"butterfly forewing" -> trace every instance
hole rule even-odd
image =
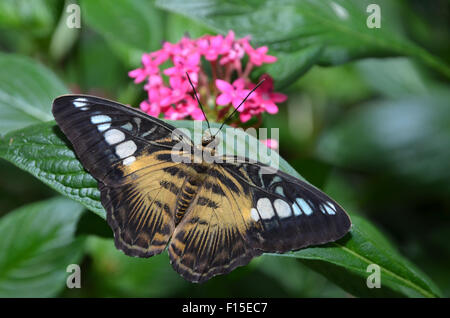
[[[76,153],[83,165],[99,182],[102,203],[107,212],[107,220],[114,232],[116,246],[128,255],[146,257],[159,253],[163,251],[175,227],[175,209],[177,196],[184,178],[173,177],[168,170],[178,164],[167,159],[170,155],[172,147],[180,141],[172,139],[173,127],[133,109],[107,100],[85,96],[69,95],[60,97],[54,101],[53,114],[59,126],[72,144]]]

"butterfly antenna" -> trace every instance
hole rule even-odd
[[[243,100],[234,110],[224,121],[220,127],[216,134],[220,131],[228,120],[236,113],[240,106],[244,104],[244,103],[249,97],[264,81],[264,79],[263,79],[253,88]]]
[[[186,73],[187,77],[192,88],[194,92],[195,97],[201,109],[205,119],[207,123],[208,128],[210,131],[210,125],[205,113],[202,105],[198,97],[197,93],[193,84],[187,72]]]

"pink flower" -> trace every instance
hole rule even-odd
[[[148,93],[149,99],[146,101],[141,102],[140,107],[143,111],[152,116],[158,117],[160,113],[167,109],[167,105],[162,105],[161,100],[167,97],[171,93],[170,89],[164,86],[157,87],[153,87],[148,89]]]
[[[259,140],[267,147],[271,149],[277,149],[279,148],[279,144],[277,140],[275,139],[267,139],[263,140]]]
[[[237,111],[241,113],[240,114],[239,117],[242,123],[243,122],[244,123],[248,121],[254,116],[260,115],[260,114],[264,112],[264,108],[259,106],[259,105],[252,100],[250,98],[243,109],[242,105],[241,108]]]
[[[278,106],[274,103],[280,103],[284,102],[287,98],[287,96],[283,94],[279,93],[273,92],[273,79],[266,74],[264,74],[260,77],[260,81],[264,79],[264,81],[259,87],[256,92],[258,92],[253,99],[257,105],[269,113],[274,114],[278,112]],[[257,85],[253,84],[249,84],[250,88],[252,89]]]
[[[139,83],[143,81],[146,77],[160,74],[159,73],[159,66],[167,60],[168,55],[161,51],[157,51],[149,54],[143,54],[141,59],[143,66],[143,68],[133,70],[128,73],[129,77],[135,78],[135,83]]]
[[[180,56],[185,57],[190,55],[192,51],[198,50],[197,49],[195,43],[191,39],[187,37],[183,37],[178,43],[174,44],[167,42],[166,41],[163,45],[162,51],[166,52],[168,54],[173,57],[176,56]]]
[[[150,89],[154,87],[158,87],[163,84],[163,80],[161,76],[159,74],[157,75],[152,75],[148,76],[148,81],[146,85],[145,84],[144,89],[148,91]]]
[[[259,48],[255,49],[250,45],[248,41],[243,43],[245,51],[249,56],[250,62],[256,66],[260,66],[264,63],[272,63],[276,62],[277,58],[275,56],[267,55],[265,54],[269,51],[267,46],[263,46]]]
[[[221,94],[217,96],[216,103],[219,105],[226,105],[230,103],[235,107],[239,107],[238,106],[248,94],[250,90],[243,88],[245,87],[245,83],[243,79],[237,79],[231,84],[223,80],[218,79],[215,83],[217,88],[221,91]],[[240,107],[245,108],[245,104]]]
[[[145,79],[148,75],[143,68],[138,68],[140,69],[131,70],[133,71],[128,72],[128,76],[132,78],[134,78],[134,82],[137,83],[139,83],[145,80]]]
[[[178,76],[176,77],[170,77],[169,81],[170,83],[170,89],[171,87],[170,93],[160,100],[162,106],[170,105],[171,104],[175,104],[181,101],[185,97],[187,92],[191,89],[191,87],[188,81],[182,77]]]
[[[181,73],[184,77],[187,72],[194,83],[196,83],[198,79],[198,73],[200,69],[199,65],[200,63],[200,53],[196,52],[187,57],[175,56],[173,59],[174,66],[166,69],[163,73],[168,76],[180,76]]]
[[[189,116],[196,120],[204,120],[204,116],[195,99],[188,94],[184,99],[184,100],[177,104],[175,108],[171,107],[165,112],[165,118],[173,120],[177,120],[182,119]]]
[[[158,117],[161,112],[161,109],[159,103],[155,102],[149,103],[148,101],[144,101],[140,103],[140,109],[151,116]]]
[[[227,53],[231,48],[234,38],[234,32],[230,31],[225,39],[222,35],[212,36],[206,36],[201,38],[197,41],[197,45],[199,49],[201,54],[204,55],[206,60],[211,61],[216,61],[218,58],[218,56]]]
[[[238,42],[234,42],[236,43],[233,43],[229,51],[221,58],[219,62],[222,65],[229,63],[233,63],[242,59],[245,54],[245,52],[242,44]]]
[[[237,39],[233,31],[229,31],[227,35],[206,35],[197,39],[191,39],[185,36],[177,43],[164,42],[160,50],[142,55],[142,67],[128,73],[135,83],[145,82],[144,88],[148,94],[148,98],[140,104],[140,108],[145,112],[153,116],[159,116],[163,114],[165,118],[177,120],[189,117],[195,119],[205,119],[193,94],[193,90],[187,78],[187,74],[198,92],[201,102],[205,105],[212,106],[211,101],[216,100],[214,107],[209,108],[208,113],[216,115],[216,120],[222,120],[232,106],[237,108],[255,86],[250,79],[250,75],[254,68],[266,63],[273,63],[277,59],[273,56],[267,55],[268,50],[265,46],[255,49],[250,44],[249,37]],[[257,89],[238,110],[241,122],[246,122],[255,116],[260,117],[262,113],[267,112],[271,114],[278,112],[277,104],[286,100],[286,96],[273,91],[273,80],[266,74],[266,82]],[[204,69],[205,62],[210,64],[208,71]],[[248,56],[247,64],[243,65],[246,55]]]

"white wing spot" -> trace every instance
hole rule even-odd
[[[136,157],[135,156],[131,156],[123,160],[123,164],[125,165],[129,165],[135,161],[136,161]]]
[[[270,201],[268,198],[262,198],[258,200],[257,205],[257,209],[259,212],[260,216],[264,219],[269,219],[273,217],[274,217],[275,214]]]
[[[284,194],[284,191],[282,187],[281,186],[277,186],[275,189],[275,192],[280,195],[282,196],[286,196]]]
[[[122,159],[130,156],[133,155],[137,148],[136,144],[133,141],[129,140],[128,140],[116,146],[116,154]]]
[[[121,126],[124,130],[125,129],[129,131],[133,131],[132,130],[133,127],[131,123],[127,123]]]
[[[270,183],[270,185],[271,185],[275,183],[283,181],[282,180],[278,175],[274,177]]]
[[[294,210],[294,215],[297,216],[301,215],[302,212],[301,211],[299,207],[296,203],[293,203],[292,206],[293,212]]]
[[[74,106],[78,108],[79,107],[83,107],[87,105],[86,103],[82,102],[75,102],[77,101],[73,102],[73,104],[76,105]]]
[[[330,205],[330,207],[335,213],[337,211],[335,206],[331,201],[327,201],[326,203],[329,207]]]
[[[102,132],[110,128],[111,126],[111,124],[109,123],[104,123],[106,124],[101,124],[97,126],[97,129],[101,132]]]
[[[291,211],[289,204],[285,201],[281,199],[276,199],[274,202],[274,206],[277,213],[280,218],[284,218],[292,216]]]
[[[334,206],[331,202],[327,202],[323,205],[326,211],[329,215],[335,215],[336,213],[335,208],[334,210]]]
[[[110,117],[106,115],[96,115],[91,117],[91,123],[95,124],[99,124],[104,123],[111,122],[111,117]]]
[[[107,131],[106,132],[104,135],[105,139],[109,145],[113,145],[122,142],[124,139],[125,141],[125,134],[121,131],[116,129],[112,129]]]
[[[296,201],[297,203],[306,215],[310,215],[314,212],[313,211],[311,207],[304,199],[300,198],[296,198]]]
[[[256,222],[258,222],[260,219],[258,212],[255,208],[252,208],[251,211],[251,218]]]

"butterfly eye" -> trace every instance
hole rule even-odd
[[[207,146],[214,141],[214,138],[211,136],[206,136],[202,138],[202,146],[206,147]]]

